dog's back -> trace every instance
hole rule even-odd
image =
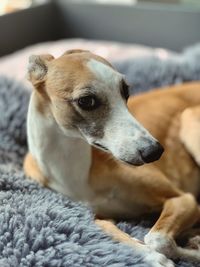
[[[179,85],[173,87],[152,91],[130,98],[128,105],[130,110],[134,115],[150,132],[154,136],[158,139],[165,148],[165,152],[159,161],[151,163],[163,171],[169,179],[171,179],[177,186],[185,191],[191,192],[195,195],[199,194],[200,182],[200,170],[192,156],[193,156],[183,143],[180,137],[181,128],[183,127],[181,117],[183,113],[186,109],[200,105],[200,83],[187,83],[189,84]],[[187,129],[187,136],[189,133],[189,129]]]

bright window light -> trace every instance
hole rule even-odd
[[[49,1],[47,0],[0,0],[0,15],[1,15],[12,12],[23,9],[28,8],[33,5],[40,4],[42,4]]]

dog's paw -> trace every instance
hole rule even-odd
[[[146,262],[149,266],[156,267],[173,267],[175,266],[173,262],[164,255],[160,253],[150,249],[146,256],[144,258],[145,264]]]
[[[200,252],[200,235],[196,236],[195,236],[189,239],[186,247],[190,249],[199,250]]]
[[[175,240],[159,232],[150,232],[145,236],[144,240],[146,245],[148,245],[152,249],[163,254],[169,258],[176,258],[177,244],[176,246]]]
[[[178,247],[177,251],[178,253],[178,258],[186,261],[190,261],[195,263],[195,264],[200,262],[200,254],[198,249],[193,249]]]

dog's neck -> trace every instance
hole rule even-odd
[[[27,123],[29,151],[36,160],[44,176],[50,180],[49,187],[66,195],[76,200],[87,200],[91,194],[88,182],[89,173],[91,162],[91,148],[85,141],[79,138],[66,137],[58,128],[54,119],[46,117],[39,111],[36,104],[37,100],[37,95],[33,93],[30,100]]]

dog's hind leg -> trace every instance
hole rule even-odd
[[[181,115],[181,123],[180,134],[180,138],[185,147],[194,159],[196,163],[200,166],[200,106],[196,106],[194,107],[188,108],[183,111]]]
[[[126,191],[130,204],[133,196],[140,201],[141,204],[146,203],[150,208],[161,207],[162,211],[160,217],[147,235],[146,235],[144,240],[147,245],[170,258],[175,259],[182,259],[200,262],[200,255],[199,251],[181,248],[176,244],[175,240],[182,232],[191,227],[199,220],[200,211],[196,199],[192,194],[183,192],[179,189],[160,171],[152,166],[145,165],[142,169],[138,168],[132,169],[127,166],[123,166],[124,174],[126,173],[126,182],[128,183],[128,187],[126,187]],[[132,179],[129,179],[129,175],[133,174]],[[136,180],[135,175],[140,178]],[[124,189],[121,185],[120,190]]]
[[[192,194],[185,193],[179,189],[159,170],[155,166],[147,165],[142,167],[134,168],[124,164],[121,164],[117,171],[113,170],[112,174],[114,177],[111,184],[113,189],[115,188],[114,200],[119,202],[122,201],[120,207],[124,205],[134,216],[137,211],[139,216],[139,208],[143,213],[162,210],[161,216],[149,233],[145,236],[145,242],[147,246],[169,258],[186,258],[192,260],[198,260],[200,263],[200,254],[193,250],[183,250],[177,246],[175,239],[181,232],[195,224],[199,217],[198,205]],[[101,226],[107,234],[112,235],[113,239],[130,244],[125,235],[109,224],[103,222]],[[99,192],[103,190],[98,183],[95,188]],[[104,208],[107,212],[107,206],[111,205],[111,199]],[[114,208],[117,205],[113,205]],[[98,211],[103,209],[98,209]]]
[[[25,174],[30,178],[33,180],[34,180],[44,186],[48,186],[48,180],[42,173],[36,161],[30,153],[27,153],[27,155],[25,157],[23,166]]]

